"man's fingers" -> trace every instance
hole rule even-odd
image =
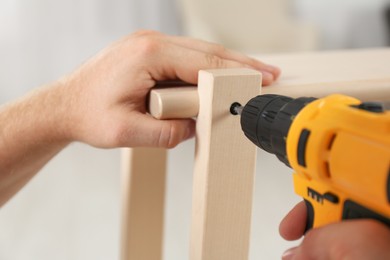
[[[303,200],[302,202],[298,203],[287,215],[282,221],[279,227],[279,230],[280,234],[284,239],[289,240],[295,240],[300,238],[303,236],[306,224],[307,212],[306,206]]]
[[[153,118],[149,115],[143,114],[135,114],[128,126],[124,126],[120,132],[118,140],[120,146],[135,147],[139,146],[152,147],[173,148],[181,142],[194,136],[195,132],[195,123],[193,119],[171,120],[158,120]]]
[[[177,78],[196,85],[198,77],[198,71],[202,69],[236,68],[243,67],[251,67],[248,65],[236,61],[225,59],[213,54],[201,52],[168,43],[163,43],[158,49],[156,48],[155,58],[151,60],[149,65],[147,66],[152,78],[159,81],[164,80]],[[263,80],[267,82],[274,80],[264,78]]]
[[[346,259],[367,260],[372,259],[390,259],[390,251],[389,247],[390,241],[390,229],[384,225],[374,220],[347,220],[311,230],[306,234],[302,244],[291,252],[290,256],[283,259],[333,259],[337,260]]]
[[[138,47],[137,54],[146,63],[140,67],[145,68],[150,72],[153,79],[158,81],[177,78],[190,83],[197,84],[198,71],[202,69],[208,69],[231,68],[246,67],[259,70],[263,75],[262,80],[263,85],[270,85],[279,74],[280,70],[275,67],[268,65],[256,60],[224,48],[220,45],[204,42],[199,40],[183,39],[167,36],[161,34],[149,32],[134,35]]]
[[[271,74],[273,80],[274,79],[278,78],[281,72],[279,68],[275,66],[267,64],[236,51],[228,49],[221,45],[200,40],[184,37],[170,36],[166,36],[166,40],[174,44],[190,49],[203,52],[212,54],[225,59],[236,61],[249,66],[253,68],[261,71],[265,74]]]
[[[390,243],[390,229],[381,223],[373,220],[346,220],[310,230],[306,233],[301,245],[285,251],[282,257],[283,260],[308,259],[336,259],[355,259],[359,260],[378,259],[390,259],[390,251],[388,247]],[[305,203],[303,201],[294,207],[282,221],[279,228],[281,236],[287,240],[295,240],[301,238],[305,228],[307,212]]]

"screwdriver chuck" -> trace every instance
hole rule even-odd
[[[241,114],[241,128],[249,140],[259,147],[268,152],[276,155],[278,159],[290,167],[286,153],[286,138],[291,125],[295,117],[304,106],[316,99],[315,98],[305,97],[294,99],[289,97],[273,94],[267,94],[265,95],[260,95],[251,99],[243,108]]]

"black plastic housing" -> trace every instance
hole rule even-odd
[[[247,137],[257,146],[268,152],[276,155],[278,159],[290,167],[286,152],[286,138],[291,125],[295,117],[301,110],[305,106],[316,99],[311,97],[303,97],[295,99],[289,97],[273,94],[268,94],[264,95],[260,95],[253,98],[244,106],[241,116],[241,127]]]

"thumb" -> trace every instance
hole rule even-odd
[[[128,140],[124,140],[127,146],[161,147],[162,148],[172,148],[179,144],[179,143],[192,137],[195,135],[195,121],[191,119],[169,120],[159,120],[155,119],[149,115],[144,114],[140,114],[134,118],[134,122],[129,129]]]
[[[362,219],[360,220],[348,220],[313,229],[308,232],[300,246],[289,251],[289,253],[284,255],[283,259],[336,259],[357,259],[361,260],[376,259],[390,259],[390,252],[389,248],[390,240],[390,231],[388,227],[379,222],[372,220]]]
[[[304,202],[305,201],[302,201],[296,205],[287,215],[282,221],[280,224],[279,228],[279,232],[282,237],[287,240],[296,240],[302,237],[304,234],[306,224],[307,212],[306,206]]]

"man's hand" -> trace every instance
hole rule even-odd
[[[158,81],[171,80],[181,80],[196,85],[198,71],[202,69],[245,67],[256,69],[263,73],[263,86],[271,83],[281,74],[279,69],[243,55],[214,44],[188,38],[169,36],[150,31],[140,31],[113,44],[82,65],[78,70],[52,84],[38,89],[18,100],[0,107],[0,206],[14,194],[55,155],[71,142],[78,141],[97,147],[107,148],[120,147],[150,146],[171,148],[194,135],[194,123],[192,119],[180,120],[157,120],[146,114],[146,98],[150,90]]]
[[[386,226],[374,220],[348,220],[331,224],[326,226],[309,230],[306,234],[301,244],[297,247],[289,249],[283,255],[282,260],[324,260],[328,259],[337,260],[381,260],[390,259],[390,229]],[[300,202],[284,219],[280,225],[280,235],[287,240],[295,240],[301,238],[305,229],[306,219],[306,207],[304,202]]]
[[[69,139],[82,141],[98,147],[139,146],[174,147],[180,142],[193,136],[194,132],[194,123],[192,119],[182,120],[156,120],[145,113],[145,100],[149,91],[157,82],[172,79],[178,79],[193,84],[197,84],[197,77],[199,69],[248,67],[259,70],[263,73],[263,79],[266,86],[279,76],[280,71],[276,68],[265,64],[217,45],[193,39],[163,35],[157,32],[141,31],[123,39],[104,50],[63,81],[70,102],[69,107],[71,130]]]

